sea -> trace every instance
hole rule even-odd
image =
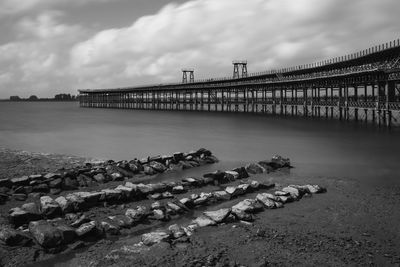
[[[211,150],[220,160],[220,168],[268,159],[275,155],[281,155],[289,158],[295,168],[291,171],[303,175],[323,175],[354,178],[378,182],[384,179],[399,179],[400,167],[400,130],[395,128],[390,130],[367,124],[332,120],[239,113],[164,111],[80,108],[78,102],[0,102],[0,147],[37,152],[64,154],[103,159],[126,160],[158,155],[167,155],[179,151],[185,152],[203,147]]]

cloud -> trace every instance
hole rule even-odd
[[[257,72],[269,69],[307,63],[342,55],[397,38],[400,31],[398,20],[400,5],[399,0],[323,0],[195,0],[180,4],[169,4],[155,14],[141,17],[126,27],[105,29],[94,33],[89,26],[62,23],[63,12],[53,10],[55,1],[60,5],[68,3],[77,4],[78,0],[27,0],[26,7],[19,7],[22,11],[32,8],[33,3],[47,7],[46,11],[20,19],[15,28],[20,39],[0,46],[0,97],[11,95],[7,88],[19,88],[19,92],[33,90],[50,96],[63,90],[69,93],[76,93],[77,88],[92,88],[115,87],[155,83],[175,82],[180,80],[182,67],[195,67],[195,78],[203,78],[228,76],[232,74],[232,59],[247,59],[249,72]],[[14,1],[2,1],[0,6]],[[9,8],[9,14],[16,11]]]

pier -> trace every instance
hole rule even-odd
[[[160,84],[108,89],[79,89],[80,107],[157,110],[164,110],[255,113],[286,116],[292,116],[315,117],[367,123],[388,127],[400,125],[400,38],[393,41],[366,49],[359,52],[314,63],[261,72],[247,73],[247,61],[234,61],[234,75],[230,77],[198,80],[194,79],[193,70],[189,69],[190,79],[184,77],[181,83]],[[184,75],[189,71],[185,69]],[[242,71],[238,71],[241,65]]]

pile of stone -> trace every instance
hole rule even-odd
[[[295,185],[291,185],[273,193],[261,193],[257,195],[255,199],[245,199],[230,208],[225,208],[214,211],[206,211],[200,216],[193,220],[191,224],[184,226],[180,226],[176,224],[169,226],[167,230],[157,230],[153,232],[143,234],[141,237],[141,242],[134,245],[136,251],[140,251],[140,247],[153,245],[162,242],[173,242],[191,236],[197,228],[202,227],[213,226],[240,221],[248,222],[254,220],[254,214],[261,211],[268,209],[282,208],[285,203],[300,200],[303,196],[313,194],[326,192],[326,189],[318,185],[305,185],[301,186]],[[110,253],[110,255],[121,252],[121,250],[115,250]],[[130,249],[123,248],[124,252]]]
[[[86,163],[86,165],[66,170],[61,170],[57,173],[52,173],[32,175],[9,179],[0,179],[0,204],[11,198],[15,200],[25,201],[28,196],[38,197],[46,193],[56,195],[65,190],[75,190],[79,188],[92,186],[111,181],[120,181],[138,174],[153,175],[171,170],[180,170],[218,162],[218,159],[207,149],[202,148],[198,150],[186,153],[178,152],[170,156],[162,156],[150,157],[139,160],[123,161],[116,162],[109,160],[104,162]]]

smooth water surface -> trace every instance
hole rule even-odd
[[[398,130],[379,129],[369,126],[332,120],[315,120],[299,118],[286,118],[246,114],[194,112],[159,111],[102,109],[79,108],[78,103],[18,102],[0,102],[0,147],[39,152],[58,153],[100,158],[129,159],[161,154],[169,154],[176,151],[187,151],[203,147],[210,149],[223,163],[230,164],[256,161],[269,158],[275,154],[279,154],[289,157],[297,168],[293,170],[303,175],[330,175],[361,178],[368,177],[379,179],[397,179],[400,168],[398,163],[400,158],[400,135]]]

